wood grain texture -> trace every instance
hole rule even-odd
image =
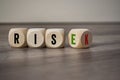
[[[120,80],[120,24],[19,24],[13,25],[15,24],[10,24],[2,25],[1,23],[0,28],[0,80]],[[44,48],[40,49],[24,48],[11,48],[8,43],[8,32],[11,27],[25,27],[30,28],[34,27],[53,28],[57,28],[57,27],[66,29],[65,30],[66,36],[68,36],[67,35],[69,30],[73,28],[86,28],[90,29],[93,35],[93,43],[91,47],[87,49],[74,49],[69,46],[68,47],[68,42],[67,37],[66,38],[66,43],[65,48],[55,49]]]

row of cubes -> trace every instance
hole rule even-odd
[[[40,28],[29,28],[31,29],[25,28],[11,28],[9,31],[8,40],[11,47],[16,47],[20,48],[21,47],[28,47],[26,46],[34,48],[46,47],[45,46],[49,48],[60,48],[64,47],[65,41],[65,30],[62,28],[54,28],[50,29]],[[68,42],[71,47],[76,48],[86,48],[90,47],[90,46],[92,43],[92,35],[90,31],[91,30],[86,29],[82,29],[78,28],[79,29],[71,29],[68,34]]]

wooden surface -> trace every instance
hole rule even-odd
[[[27,25],[23,24],[18,24],[14,25],[10,24],[11,25],[5,24],[1,24],[0,27],[0,80],[120,80],[120,24],[31,24]],[[87,49],[74,49],[68,46],[67,35],[66,38],[66,43],[65,48],[57,49],[41,48],[43,49],[37,48],[39,49],[27,48],[12,48],[9,46],[7,38],[9,29],[13,27],[26,27],[30,28],[37,27],[51,28],[55,27],[64,28],[66,31],[66,35],[71,28],[87,28],[91,30],[93,35],[93,43],[91,47]]]

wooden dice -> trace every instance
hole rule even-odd
[[[62,28],[58,29],[48,29],[46,30],[45,39],[46,46],[50,48],[57,48],[64,47],[64,29],[60,29]]]
[[[14,28],[10,29],[8,37],[8,40],[11,47],[22,47],[29,46],[27,47],[37,48],[44,47],[46,44],[46,47],[51,48],[59,48],[64,47],[65,39],[64,29],[60,28],[47,29],[47,30],[44,28],[33,28],[29,29],[25,28]],[[70,46],[74,48],[86,48],[90,47],[90,46],[92,43],[92,36],[91,32],[87,29],[71,29],[69,32],[68,37],[68,41]]]
[[[91,32],[87,29],[71,29],[71,30],[68,35],[69,45],[74,48],[86,48],[90,46],[92,42],[92,36]]]
[[[14,28],[10,29],[8,37],[8,40],[11,47],[23,47],[27,46],[26,36],[27,32],[27,28]]]
[[[32,28],[28,30],[27,35],[27,43],[29,47],[37,48],[38,47],[44,47],[45,45],[45,37],[44,39],[45,33],[45,28]]]

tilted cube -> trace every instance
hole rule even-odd
[[[92,36],[91,32],[87,29],[71,29],[68,35],[69,45],[74,48],[88,48],[92,43]]]

